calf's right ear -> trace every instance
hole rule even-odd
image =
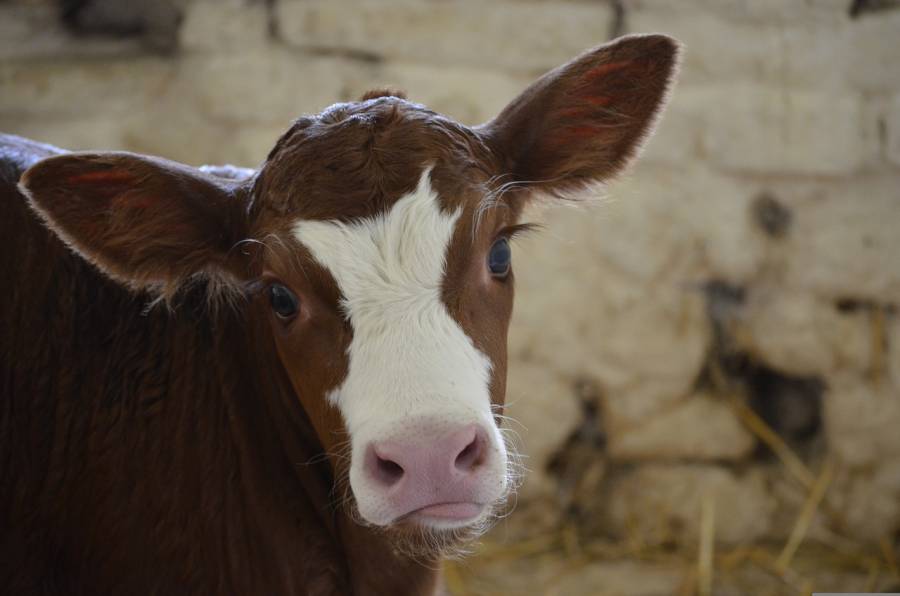
[[[515,99],[493,120],[477,128],[500,162],[500,180],[511,185],[558,195],[610,178],[624,169],[633,159],[652,130],[665,103],[677,70],[680,44],[670,37],[654,34],[625,36],[589,51],[540,78]]]
[[[111,277],[137,289],[155,289],[168,298],[183,283],[195,276],[239,277],[240,272],[231,250],[247,231],[245,193],[241,182],[221,179],[184,165],[162,159],[121,152],[73,153],[57,156],[38,162],[23,174],[19,186],[37,213],[64,242]]]

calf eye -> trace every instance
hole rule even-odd
[[[286,287],[280,284],[272,284],[269,288],[269,297],[272,308],[279,317],[284,318],[291,318],[296,314],[299,305],[299,301],[295,294]]]
[[[495,241],[490,250],[488,258],[488,267],[493,277],[500,279],[505,278],[509,273],[511,266],[511,248],[507,238],[501,237]]]

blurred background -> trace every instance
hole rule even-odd
[[[384,85],[405,89],[411,98],[470,125],[490,119],[534,78],[592,46],[627,32],[665,32],[687,44],[681,76],[661,125],[638,166],[581,208],[563,207],[535,213],[547,230],[520,243],[516,256],[519,291],[511,338],[509,406],[530,470],[511,513],[474,549],[472,558],[446,563],[447,586],[452,594],[801,594],[818,591],[900,591],[900,12],[897,0],[397,0],[61,0],[0,0],[0,129],[71,149],[121,149],[154,154],[196,165],[217,162],[256,167],[293,118]]]

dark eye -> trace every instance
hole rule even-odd
[[[501,237],[496,240],[492,246],[488,258],[488,267],[493,277],[498,278],[504,278],[508,275],[511,265],[511,248],[507,238]]]
[[[299,301],[295,294],[286,287],[280,284],[272,284],[269,288],[269,297],[272,308],[279,317],[286,318],[292,318],[298,311]]]

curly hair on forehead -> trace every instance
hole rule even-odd
[[[423,169],[429,165],[435,166],[433,180],[439,193],[449,197],[459,195],[477,172],[488,170],[492,160],[491,152],[477,133],[420,105],[393,95],[379,95],[365,101],[334,104],[317,115],[299,118],[279,140],[261,169],[253,189],[255,210],[284,215],[291,214],[311,219],[352,219],[369,216],[387,208],[397,199],[413,189]]]

